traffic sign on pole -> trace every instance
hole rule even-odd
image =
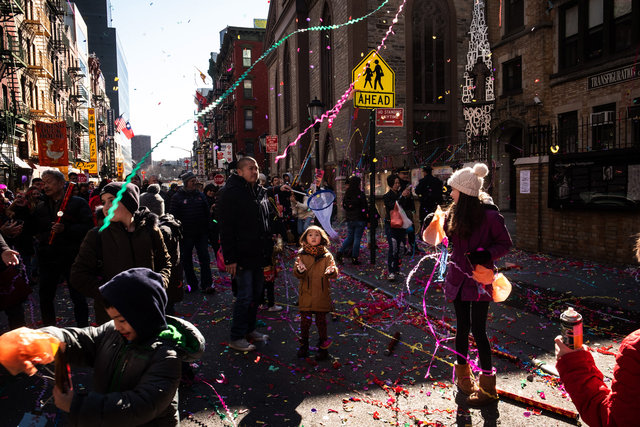
[[[393,108],[395,105],[395,73],[382,57],[373,49],[352,71],[352,81],[354,84],[354,96],[353,98],[355,107],[372,109],[379,108]]]

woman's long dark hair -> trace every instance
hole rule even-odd
[[[448,210],[449,214],[449,234],[456,235],[461,238],[465,239],[470,237],[474,230],[481,226],[485,217],[485,210],[479,198],[470,196],[460,192],[458,202],[451,204]]]
[[[349,178],[347,191],[346,189],[345,193],[345,197],[355,197],[360,194],[361,190],[360,187],[361,181],[360,177],[354,175]]]

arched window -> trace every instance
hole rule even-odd
[[[446,17],[443,13],[438,1],[419,0],[414,2],[412,18],[413,41],[412,39],[413,55],[414,99],[415,104],[445,104],[445,67]]]
[[[283,69],[283,83],[284,111],[284,127],[287,128],[292,125],[292,105],[291,82],[292,77],[291,72],[291,54],[289,50],[289,45],[286,41],[284,50]]]
[[[327,106],[333,106],[334,101],[333,84],[333,54],[332,31],[328,30],[320,32],[320,46],[321,76],[321,92],[322,102]],[[332,25],[332,18],[329,3],[325,3],[322,15],[322,26],[328,26]]]
[[[452,84],[452,65],[446,58],[455,58],[455,40],[452,41],[451,30],[448,24],[450,19],[446,0],[414,0],[409,14],[411,25],[407,42],[407,57],[412,59],[410,69],[412,85],[412,111],[408,117],[413,117],[411,139],[415,150],[428,150],[427,156],[434,148],[434,144],[446,147],[452,140],[453,135],[452,125],[455,121],[455,106],[451,94]]]

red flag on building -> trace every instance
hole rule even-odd
[[[51,123],[36,121],[36,131],[38,143],[39,164],[42,166],[69,166],[66,125],[66,121]]]
[[[126,138],[131,139],[135,136],[131,126],[129,122],[127,120],[125,129],[122,130],[122,132],[125,136]]]
[[[200,108],[206,108],[209,104],[209,102],[206,97],[205,97],[198,91],[196,91],[196,98],[200,106]]]
[[[128,139],[132,139],[134,135],[134,133],[129,122],[124,120],[121,116],[114,120],[114,123],[118,132],[122,132]]]

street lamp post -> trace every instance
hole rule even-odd
[[[315,169],[321,169],[320,155],[319,142],[319,135],[320,123],[315,121],[321,117],[324,112],[324,104],[314,96],[314,100],[310,102],[308,106],[308,110],[310,118],[314,121],[314,130],[315,152]]]
[[[267,152],[266,151],[266,145],[267,133],[265,132],[258,138],[259,140],[260,147],[262,151],[263,155],[264,168],[263,171],[267,177],[269,172],[268,165],[268,161],[269,161]]]

